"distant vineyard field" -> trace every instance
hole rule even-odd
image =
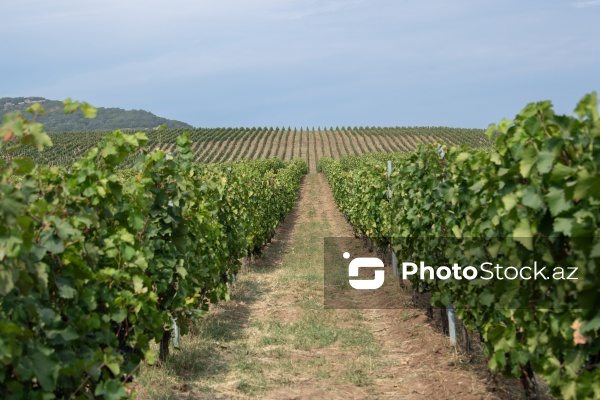
[[[394,152],[415,150],[418,144],[441,141],[451,146],[464,144],[474,148],[490,146],[490,142],[481,129],[468,129],[441,127],[374,127],[296,128],[252,127],[254,128],[212,128],[149,130],[144,133],[150,138],[149,148],[160,148],[167,151],[176,151],[176,138],[184,132],[188,132],[193,143],[192,148],[196,162],[210,163],[244,159],[259,159],[277,157],[287,160],[297,157],[303,157],[307,162],[311,172],[316,172],[316,164],[323,155],[336,159],[346,154],[359,155],[375,152]],[[84,132],[50,133],[54,146],[39,153],[33,148],[24,148],[13,152],[0,154],[2,158],[15,157],[33,157],[36,161],[53,165],[67,165],[80,157],[90,148],[96,145],[109,132]]]

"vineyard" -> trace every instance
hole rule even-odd
[[[491,143],[485,135],[483,130],[436,127],[405,127],[387,128],[365,127],[295,129],[289,128],[257,128],[176,129],[152,130],[144,131],[148,139],[147,147],[151,149],[159,148],[165,152],[176,151],[176,139],[186,131],[189,135],[194,162],[215,163],[229,161],[272,158],[277,157],[287,161],[296,158],[303,158],[308,164],[311,172],[316,172],[316,166],[319,159],[325,156],[335,158],[348,154],[357,155],[374,152],[386,152],[413,151],[420,144],[442,141],[450,145],[467,145],[473,147],[489,147]],[[25,148],[5,156],[18,157],[29,157],[43,163],[54,165],[66,165],[71,163],[101,141],[109,132],[89,132],[49,133],[54,146],[39,154],[33,148]]]
[[[549,101],[529,104],[515,119],[490,126],[487,131],[436,127],[406,128],[236,128],[63,133],[47,134],[41,124],[15,113],[4,118],[0,134],[0,397],[10,399],[92,398],[121,399],[138,393],[140,398],[467,398],[471,399],[546,398],[546,387],[556,397],[571,399],[600,398],[600,267],[600,122],[596,93],[583,97],[572,116],[556,115]],[[534,261],[577,271],[575,279],[502,279],[490,280],[410,276],[394,281],[394,290],[369,292],[370,306],[351,310],[324,308],[324,241],[326,237],[347,237],[401,261],[423,260],[438,273],[446,264],[475,265],[483,259],[509,264],[518,272]],[[455,313],[465,329],[465,338],[479,343],[478,356],[464,359],[424,314],[433,308]],[[68,100],[64,110],[94,117],[94,107]],[[518,389],[485,373],[519,378]],[[427,295],[428,310],[423,312],[413,299]],[[43,112],[38,104],[29,111]]]
[[[278,159],[208,165],[194,164],[190,138],[185,134],[176,139],[177,158],[160,150],[142,151],[149,140],[143,132],[130,135],[117,131],[108,135],[67,168],[36,165],[28,158],[16,158],[0,164],[0,262],[0,360],[3,366],[0,376],[0,392],[3,398],[95,397],[120,398],[127,396],[124,386],[142,362],[155,363],[149,342],[160,342],[160,359],[167,359],[172,335],[186,334],[192,321],[205,314],[209,305],[228,298],[228,284],[238,271],[241,259],[259,251],[272,236],[276,227],[294,205],[301,177],[307,171],[305,162],[299,159],[286,163]],[[28,144],[41,148],[50,144],[49,138],[39,124],[31,124],[18,115],[14,115],[2,125],[2,145]],[[124,161],[139,150],[143,152],[134,169],[121,168]]]
[[[600,255],[600,121],[595,93],[585,97],[576,108],[577,118],[556,115],[549,102],[531,103],[514,120],[491,126],[487,132],[490,138],[496,137],[495,150],[482,151],[463,146],[444,151],[442,146],[426,145],[411,153],[360,157],[346,156],[337,161],[330,158],[321,158],[319,167],[326,175],[337,203],[359,234],[369,237],[379,248],[391,247],[399,260],[424,260],[427,266],[476,265],[476,260],[509,261],[516,271],[528,267],[535,260],[557,267],[548,279],[494,279],[487,282],[480,278],[471,281],[455,276],[451,278],[409,276],[413,288],[432,293],[431,304],[443,308],[452,306],[467,328],[480,334],[487,348],[490,369],[520,377],[530,397],[539,395],[533,372],[543,377],[555,394],[563,398],[600,398],[600,284],[598,279]],[[570,280],[563,274],[567,271],[577,272]],[[388,173],[387,160],[391,160],[392,170]]]

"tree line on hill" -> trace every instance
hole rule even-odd
[[[64,114],[62,101],[50,100],[40,97],[2,97],[0,101],[0,116],[18,111],[25,115],[26,109],[35,103],[40,103],[47,113],[38,117],[37,121],[44,124],[46,131],[51,132],[68,132],[98,130],[135,129],[153,128],[162,125],[175,129],[180,128],[193,128],[192,126],[183,122],[157,116],[150,112],[142,110],[125,110],[118,108],[107,108],[99,107],[96,118],[86,119],[81,112]]]

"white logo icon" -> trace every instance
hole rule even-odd
[[[381,259],[372,257],[360,258],[360,257],[352,260],[349,265],[349,277],[359,277],[359,268],[384,268],[384,264]],[[374,271],[375,275],[374,279],[370,280],[358,280],[350,279],[349,282],[354,289],[365,290],[379,289],[383,286],[385,278],[385,273],[383,269]],[[350,254],[346,252],[342,255],[346,259],[350,258]]]

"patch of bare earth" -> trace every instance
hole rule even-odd
[[[330,137],[334,140],[337,145],[339,153],[340,156],[344,155],[351,154],[351,150],[350,145],[348,141],[348,138],[344,135],[339,134],[339,132],[337,131],[330,130],[329,132],[331,136]]]
[[[301,130],[298,130],[295,136],[294,145],[293,157],[300,157],[304,155],[302,145],[302,137],[306,134],[304,130],[300,131]]]
[[[261,159],[264,152],[266,146],[264,145],[266,144],[269,137],[269,136],[273,134],[273,132],[269,131],[265,131],[265,132],[256,145],[256,148],[253,159]]]
[[[269,153],[268,157],[277,157],[280,149],[279,150],[281,136],[283,135],[283,128],[280,128],[277,132],[272,141],[269,149]]]
[[[359,134],[354,131],[350,131],[352,132],[346,131],[351,134],[356,136],[356,139],[360,147],[359,146],[362,155],[363,154],[370,152],[369,147],[363,135]]]
[[[239,158],[244,159],[249,159],[251,154],[253,150],[256,146],[259,140],[259,136],[261,136],[262,131],[257,131],[246,141],[246,145],[243,149],[243,153],[241,157]]]
[[[349,132],[345,130],[340,130],[342,131],[337,131],[339,135],[340,134],[344,135],[348,137],[350,143],[350,147],[353,154],[358,155],[363,154],[362,150],[355,135],[354,135]]]
[[[402,151],[403,149],[398,143],[394,141],[393,137],[389,136],[388,133],[385,132],[380,134],[380,140],[387,144],[388,148],[389,148],[393,151]]]
[[[312,136],[313,136],[316,143],[316,151],[315,162],[318,164],[319,159],[324,156],[324,145],[323,140],[321,134],[317,131],[312,131]]]
[[[371,151],[377,152],[384,151],[383,148],[377,140],[372,134],[368,133],[364,133],[365,140],[369,143],[370,147],[374,150]]]
[[[206,162],[215,162],[220,155],[222,149],[223,149],[227,146],[228,142],[227,140],[223,139],[221,140],[216,142],[211,151],[209,154],[205,155],[205,158]]]
[[[227,161],[235,161],[237,158],[239,151],[243,144],[243,140],[239,138],[238,138],[234,141],[233,146],[233,148],[227,159]]]
[[[207,145],[207,146],[202,152],[199,156],[198,159],[202,162],[209,162],[213,155],[216,150],[221,144],[219,141],[215,140],[211,140]]]
[[[209,153],[210,148],[215,144],[212,140],[207,140],[205,141],[199,141],[195,151],[194,152],[194,159],[198,162],[203,162],[204,160],[205,155]]]
[[[288,138],[289,134],[288,130],[283,129],[281,133],[281,138],[278,138],[277,141],[276,153],[276,157],[283,159],[285,159],[285,148]]]
[[[284,156],[284,160],[288,161],[292,159],[293,157],[293,152],[292,152],[294,145],[294,133],[292,130],[288,130],[286,135],[284,136],[283,140],[287,141],[286,142],[284,152],[285,150]],[[296,137],[298,134],[298,132],[296,132]]]
[[[418,136],[414,134],[409,133],[406,137],[407,137],[407,141],[409,144],[411,150],[416,150],[419,143],[421,143],[421,138]]]
[[[319,131],[320,136],[321,135],[324,145],[324,154],[330,157],[335,158],[339,158],[339,156],[335,151],[334,147],[333,142],[330,141],[330,139],[329,135],[327,131]]]
[[[307,131],[305,135],[307,139],[306,146],[306,154],[308,155],[309,167],[309,173],[317,173],[317,166],[318,156],[316,153],[316,136],[315,132],[311,131]]]
[[[260,155],[259,154],[259,158],[269,158],[269,155],[273,146],[273,142],[276,138],[278,134],[278,130],[273,130],[275,131],[270,131],[267,138],[265,139],[265,143],[262,151]]]

